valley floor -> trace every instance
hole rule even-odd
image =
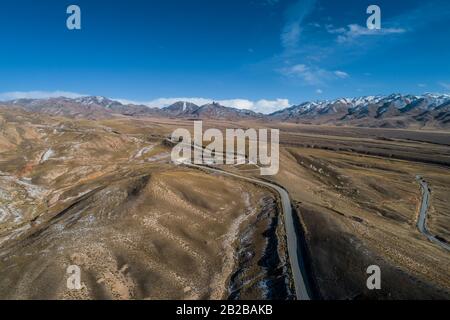
[[[0,299],[290,299],[295,297],[279,200],[271,190],[239,179],[172,164],[166,137],[176,128],[194,129],[191,121],[183,120],[120,117],[95,121],[42,116],[38,117],[15,110],[0,110]],[[320,299],[450,299],[450,253],[427,239],[416,227],[422,193],[416,176],[424,177],[431,188],[430,206],[427,219],[428,230],[442,241],[450,243],[450,210],[448,204],[450,189],[450,133],[299,125],[275,123],[211,121],[205,121],[205,127],[219,128],[278,127],[281,132],[280,173],[269,179],[288,190],[297,218],[297,232],[304,234],[308,274]],[[366,267],[376,264],[382,268],[382,291],[369,291],[366,286]],[[82,272],[82,290],[67,289],[68,265],[78,265]],[[252,168],[235,166],[221,169],[260,179]]]

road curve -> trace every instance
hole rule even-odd
[[[185,159],[178,163],[183,164],[187,166],[204,169],[213,172],[234,177],[239,179],[244,180],[264,186],[276,191],[279,195],[281,200],[282,208],[284,215],[284,222],[287,241],[288,251],[297,300],[311,300],[311,295],[305,280],[306,274],[304,264],[300,264],[300,260],[299,253],[301,253],[301,249],[298,245],[298,237],[295,229],[292,210],[291,203],[288,193],[282,188],[274,184],[264,181],[213,168],[208,166],[193,164]],[[184,145],[203,151],[203,147],[195,144],[184,144]],[[167,139],[168,142],[175,143],[171,139]],[[226,151],[221,153],[226,157],[227,153]],[[177,142],[182,144],[184,142]]]
[[[293,276],[297,300],[311,300],[310,294],[305,281],[305,270],[301,268],[299,261],[300,257],[298,255],[299,251],[297,235],[294,225],[292,209],[290,199],[288,193],[282,188],[274,184],[256,179],[220,170],[205,166],[188,163],[183,163],[188,166],[199,168],[224,175],[231,176],[239,179],[244,180],[264,186],[276,191],[279,195],[281,200],[284,217],[286,235],[291,268]]]
[[[417,226],[420,232],[424,235],[432,242],[436,244],[445,249],[450,251],[450,245],[446,243],[441,241],[429,232],[426,226],[426,221],[428,212],[430,197],[430,190],[428,184],[421,176],[417,176],[416,179],[420,184],[422,192],[422,198],[419,215],[418,219]]]

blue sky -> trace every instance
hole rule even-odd
[[[305,101],[343,97],[394,93],[450,92],[450,48],[448,20],[450,16],[450,2],[446,0],[419,1],[365,0],[164,0],[145,1],[77,0],[66,1],[60,0],[9,0],[1,2],[0,15],[0,99],[60,95],[100,95],[161,106],[182,98],[201,103],[214,99],[233,106],[267,112]],[[371,33],[366,26],[366,9],[371,3],[380,6],[382,15],[382,30]],[[72,4],[80,5],[82,15],[82,30],[70,31],[66,28],[66,8]]]

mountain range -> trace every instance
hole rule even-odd
[[[308,124],[333,125],[346,125],[366,127],[405,128],[450,128],[450,94],[429,94],[411,95],[393,94],[385,96],[370,96],[355,98],[346,98],[302,103],[267,115],[248,110],[222,106],[216,102],[200,106],[188,102],[180,101],[164,108],[152,108],[144,105],[124,104],[118,101],[98,96],[91,96],[76,98],[22,99],[3,102],[3,107],[18,108],[33,112],[42,113],[54,116],[62,116],[93,119],[110,117],[115,115],[132,116],[148,116],[193,119],[241,120],[254,120],[277,121]]]

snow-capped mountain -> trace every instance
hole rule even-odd
[[[250,110],[246,110],[228,107],[223,106],[216,102],[208,104],[202,106],[198,106],[194,104],[186,102],[177,102],[177,103],[162,109],[165,113],[171,116],[205,119],[239,120],[240,119],[257,119],[264,118],[264,115],[254,112]]]
[[[179,101],[163,109],[169,114],[173,116],[178,116],[189,115],[196,111],[199,107],[198,105],[188,102],[183,101]]]
[[[450,127],[450,95],[442,94],[407,95],[395,94],[387,96],[372,96],[353,98],[344,98],[327,101],[306,102],[271,114],[269,118],[277,120],[304,123],[323,124],[354,125],[376,127],[389,127],[400,128],[413,126],[418,127],[429,126]]]
[[[115,114],[119,114],[132,116],[145,115],[155,115],[160,113],[160,109],[152,108],[140,105],[126,105],[114,100],[98,96],[89,96],[72,99],[63,97],[44,99],[22,99],[10,101],[5,103],[7,105],[26,109],[30,111],[42,113],[54,116],[64,116],[80,118],[90,118],[94,119],[110,117]]]
[[[303,103],[266,115],[247,110],[223,106],[217,103],[213,103],[200,106],[188,102],[182,101],[161,109],[140,105],[124,104],[118,101],[98,96],[94,96],[75,98],[23,99],[6,102],[6,106],[22,108],[33,112],[37,112],[55,116],[82,117],[91,119],[110,117],[115,115],[169,117],[174,118],[237,120],[255,119],[271,121],[279,121],[312,124],[348,125],[355,126],[404,128],[412,127],[417,128],[429,127],[450,128],[450,94],[433,94],[429,93],[421,95],[411,95],[393,94],[386,96],[372,96],[308,102]]]
[[[82,97],[74,99],[74,101],[81,104],[82,105],[88,106],[93,105],[100,105],[106,108],[110,108],[112,106],[120,103],[116,101],[111,100],[105,97],[99,96],[88,96],[86,97]]]

